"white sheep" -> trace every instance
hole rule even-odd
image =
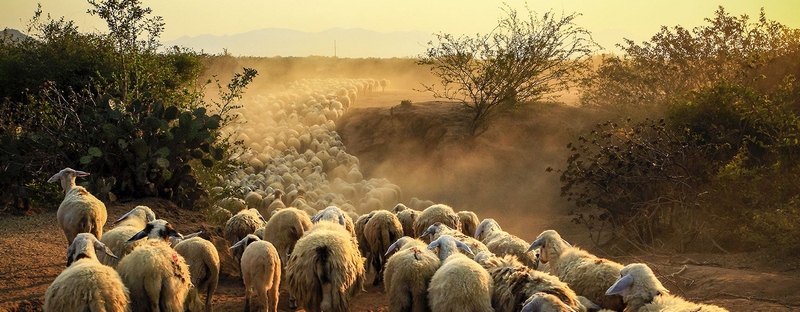
[[[241,259],[242,274],[245,286],[245,311],[250,312],[251,298],[255,294],[257,304],[262,307],[267,311],[273,311],[277,312],[281,279],[281,262],[276,248],[269,242],[261,240],[256,236],[251,233],[230,248],[236,248],[240,246],[245,249]]]
[[[364,280],[364,269],[363,260],[358,250],[357,243],[345,228],[338,223],[320,220],[298,241],[292,254],[286,266],[286,279],[289,291],[305,309],[312,311],[350,311],[350,298],[362,289]]]
[[[367,221],[364,227],[364,237],[372,258],[371,264],[376,272],[375,277],[373,281],[373,285],[379,285],[383,280],[383,270],[386,263],[386,259],[384,252],[398,239],[403,236],[403,231],[402,226],[396,216],[387,210],[379,210],[372,213],[372,217]]]
[[[472,237],[465,235],[459,231],[451,228],[439,222],[436,222],[427,228],[419,238],[424,238],[430,236],[432,241],[444,235],[448,235],[465,244],[470,250],[469,254],[475,255],[483,251],[488,251],[488,248],[483,243]]]
[[[427,228],[437,222],[439,222],[447,226],[452,229],[460,230],[460,223],[457,215],[450,206],[443,204],[436,204],[426,208],[419,214],[414,222],[414,231],[415,237],[420,237]],[[429,242],[432,240],[425,240]]]
[[[130,302],[129,292],[123,283],[119,275],[114,269],[99,263],[96,257],[96,253],[101,253],[113,256],[110,250],[90,233],[79,233],[71,244],[68,250],[67,268],[48,286],[44,296],[44,311],[52,312],[83,311],[112,311],[119,312],[130,311],[128,306]]]
[[[184,258],[168,245],[168,236],[182,236],[175,231],[169,223],[160,219],[148,223],[145,228],[129,240],[134,241],[147,237],[147,242],[135,249],[118,263],[117,269],[124,283],[130,291],[132,311],[183,311],[185,300],[192,285],[189,270]]]
[[[282,264],[288,263],[288,257],[293,251],[297,241],[312,227],[312,223],[308,214],[301,210],[294,208],[285,208],[276,212],[263,227],[259,229],[261,234],[260,239],[271,242],[279,252]]]
[[[397,216],[402,225],[405,236],[409,236],[413,237],[415,236],[414,229],[414,222],[420,213],[421,212],[410,208],[396,212]]]
[[[220,260],[218,252],[215,246],[208,240],[198,237],[192,237],[181,241],[174,245],[174,249],[184,258],[189,268],[192,284],[195,286],[191,292],[197,292],[194,294],[190,293],[189,296],[197,296],[201,293],[206,295],[204,311],[208,312],[212,311],[212,297],[215,292],[218,285],[220,268]]]
[[[623,266],[618,263],[605,259],[597,257],[577,247],[573,247],[564,241],[555,230],[546,230],[540,234],[527,251],[532,251],[536,248],[540,248],[540,262],[550,264],[550,273],[569,285],[578,295],[583,296],[599,305],[605,309],[622,310],[623,306],[622,298],[617,295],[606,295],[606,291],[617,279]]]
[[[578,312],[574,309],[567,305],[554,295],[541,292],[530,296],[523,304],[523,309],[519,312]]]
[[[130,211],[122,216],[114,222],[115,227],[104,234],[100,241],[107,246],[118,257],[111,257],[104,254],[98,254],[97,256],[100,263],[116,268],[121,258],[123,258],[137,247],[144,244],[145,240],[127,241],[133,236],[144,228],[150,222],[156,220],[155,214],[148,206],[136,206]]]
[[[487,270],[493,281],[494,285],[492,292],[492,307],[499,312],[509,312],[518,311],[525,301],[531,296],[540,292],[553,295],[571,309],[582,312],[586,310],[573,290],[565,283],[550,274],[538,271],[523,264],[513,255],[498,257],[487,250],[474,256],[474,260]]]
[[[105,205],[82,186],[76,186],[74,178],[88,176],[89,173],[78,171],[70,168],[66,168],[51,177],[48,181],[50,184],[59,180],[65,193],[65,197],[58,208],[57,215],[58,222],[65,234],[68,244],[71,244],[78,233],[91,233],[98,239],[102,238],[103,228],[107,219],[107,211]]]
[[[427,245],[420,240],[404,236],[391,245],[384,255],[388,257],[383,274],[385,285],[385,289],[389,296],[389,312],[411,311],[416,312],[430,311],[428,300],[428,287],[433,276],[440,265],[440,261],[436,254],[427,249]]]
[[[701,304],[689,302],[682,298],[669,294],[669,292],[660,282],[655,276],[651,269],[645,264],[641,263],[633,263],[624,267],[620,273],[620,277],[606,292],[607,295],[621,295],[626,305],[625,311],[636,312],[665,311],[723,311],[727,312],[729,310],[713,305]]]
[[[493,218],[487,218],[480,223],[474,233],[474,237],[486,245],[489,251],[500,257],[507,255],[513,255],[526,266],[536,269],[538,268],[538,264],[535,252],[526,252],[530,244],[518,237],[502,230],[499,224]]]
[[[242,210],[228,220],[225,225],[225,238],[229,245],[233,245],[249,234],[253,234],[255,231],[266,223],[264,217],[254,208]],[[239,264],[243,250],[244,249],[238,248],[231,250],[232,255]]]
[[[476,213],[469,211],[458,211],[457,214],[461,227],[460,231],[465,235],[472,237],[476,230],[479,223],[481,222]]]
[[[428,290],[429,303],[432,311],[464,311],[493,312],[491,301],[491,291],[493,287],[492,279],[486,270],[466,255],[459,253],[456,249],[460,248],[465,251],[469,251],[468,247],[451,236],[443,235],[429,244],[428,249],[438,248],[438,254],[442,264],[432,277]]]

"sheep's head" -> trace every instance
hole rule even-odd
[[[401,203],[399,203],[393,208],[392,208],[391,212],[395,214],[399,213],[401,211],[408,209],[408,207]]]
[[[467,245],[462,242],[457,240],[449,235],[443,235],[429,244],[428,249],[440,248],[438,254],[441,261],[443,261],[448,258],[452,254],[457,252],[457,248],[462,248],[470,257],[474,257],[474,255]]]
[[[69,267],[72,263],[84,258],[97,259],[96,254],[98,252],[102,252],[113,258],[117,258],[106,245],[101,242],[91,233],[80,233],[75,238],[68,248],[67,259],[67,267]]]
[[[543,263],[547,263],[553,259],[557,259],[561,254],[563,249],[572,247],[569,243],[562,239],[560,235],[554,230],[547,230],[542,232],[526,251],[529,252],[539,248],[540,250],[540,261]]]
[[[568,311],[572,312],[576,311],[567,305],[554,295],[541,292],[538,292],[531,296],[525,303],[521,311],[522,312],[552,311]]]
[[[481,241],[487,236],[491,233],[496,230],[501,230],[500,226],[495,220],[491,218],[487,218],[482,221],[478,226],[474,235],[474,239],[475,238]]]
[[[147,237],[148,239],[161,240],[168,243],[169,237],[177,237],[182,239],[183,235],[174,230],[170,223],[162,219],[158,219],[148,223],[146,227],[128,240],[129,242],[134,241]]]
[[[629,297],[641,297],[644,299],[651,299],[660,294],[670,293],[658,280],[650,268],[646,264],[640,263],[633,263],[624,267],[620,272],[620,278],[606,291],[606,295],[619,295],[623,297],[627,303]]]
[[[78,171],[71,168],[64,168],[59,172],[48,179],[48,183],[53,183],[59,180],[65,193],[70,189],[75,186],[75,177],[82,177],[90,175],[89,173],[82,171]]]
[[[122,221],[132,217],[136,217],[137,219],[141,220],[146,223],[148,223],[156,220],[156,215],[149,207],[140,205],[135,207],[130,211],[122,216],[111,224],[116,224]]]
[[[246,249],[249,244],[254,243],[252,242],[260,241],[259,237],[253,234],[249,234],[243,238],[239,241],[230,247],[232,250],[237,248],[242,247],[243,250]]]
[[[404,246],[410,242],[414,241],[414,238],[409,237],[407,236],[403,236],[397,240],[391,245],[390,246],[386,252],[385,255],[387,257],[403,248],[403,246]]]
[[[434,238],[438,238],[440,234],[446,230],[450,230],[450,228],[446,225],[445,225],[440,222],[435,222],[435,223],[429,226],[419,237],[419,238],[423,238],[429,235],[430,235]]]

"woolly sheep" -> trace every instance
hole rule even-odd
[[[312,222],[317,222],[321,220],[326,220],[331,222],[338,223],[343,226],[349,232],[351,236],[355,236],[355,232],[354,223],[350,215],[338,207],[334,206],[330,206],[319,212],[316,216],[311,218]]]
[[[403,231],[402,226],[396,216],[387,210],[380,210],[375,212],[365,225],[364,232],[364,236],[370,252],[372,256],[371,263],[376,272],[375,277],[373,281],[373,285],[379,285],[383,280],[383,271],[386,261],[384,253],[389,247],[393,243],[399,238],[403,236]]]
[[[359,248],[360,253],[366,260],[366,264],[371,264],[373,256],[366,238],[364,234],[364,229],[367,223],[372,217],[376,213],[373,211],[368,214],[363,214],[357,218],[354,224],[354,229],[356,236]],[[368,265],[365,268],[367,272],[370,272],[372,266]]]
[[[440,265],[440,261],[436,254],[432,253],[424,242],[405,236],[394,242],[384,254],[388,257],[383,274],[386,292],[389,296],[389,312],[411,311],[416,312],[431,311],[428,302],[428,287],[433,276]]]
[[[497,312],[518,311],[525,301],[534,294],[541,292],[554,295],[567,306],[576,311],[586,311],[579,301],[574,291],[556,277],[526,266],[511,254],[500,258],[487,250],[474,256],[474,260],[487,270],[493,281],[494,287],[492,291],[492,306]]]
[[[465,235],[459,231],[452,229],[445,225],[439,222],[437,222],[427,228],[419,238],[430,236],[432,241],[444,235],[448,235],[465,244],[470,249],[469,253],[475,255],[483,251],[488,251],[488,248],[483,243],[472,237]]]
[[[232,249],[241,246],[245,249],[242,257],[241,264],[245,289],[245,311],[250,312],[250,298],[255,294],[257,303],[267,311],[273,311],[277,312],[281,279],[281,264],[277,249],[269,242],[261,240],[256,236],[251,233],[231,247]]]
[[[397,212],[397,216],[403,228],[404,236],[415,236],[414,229],[414,222],[420,213],[418,210],[410,209],[405,209],[401,211]]]
[[[419,237],[430,226],[437,222],[439,222],[453,229],[460,230],[460,223],[457,215],[450,206],[443,204],[436,204],[424,209],[417,217],[413,224],[415,237]],[[425,241],[430,242],[430,239]]]
[[[184,302],[192,285],[189,271],[184,258],[168,245],[168,236],[180,236],[167,221],[159,219],[149,223],[145,228],[129,240],[134,241],[147,237],[147,242],[133,251],[120,261],[117,268],[123,282],[130,290],[131,306],[132,311],[184,311]]]
[[[554,295],[540,292],[529,297],[525,302],[521,312],[575,312],[577,311],[567,305]]]
[[[254,208],[242,210],[228,220],[225,225],[225,238],[230,246],[239,241],[247,235],[253,233],[266,222],[262,215]],[[243,250],[244,249],[239,248],[232,250],[232,255],[239,264]]]
[[[298,241],[292,254],[286,266],[286,279],[289,291],[307,311],[350,311],[350,298],[363,288],[364,272],[363,260],[359,254],[357,244],[350,234],[340,224],[322,220],[316,224]]]
[[[640,263],[633,263],[622,268],[619,279],[607,290],[606,294],[611,295],[618,295],[622,296],[626,305],[625,311],[638,312],[663,311],[727,311],[726,309],[713,305],[701,304],[689,302],[677,296],[671,295],[655,276],[651,269],[646,264]]]
[[[491,299],[492,280],[487,271],[475,262],[463,254],[456,252],[457,247],[468,251],[469,248],[449,235],[443,235],[429,244],[428,249],[438,248],[439,257],[441,261],[441,267],[433,274],[428,290],[428,297],[430,305],[432,311],[465,311],[492,312]]]
[[[536,248],[540,248],[540,262],[550,264],[550,273],[569,285],[577,294],[585,297],[606,309],[617,310],[622,310],[623,306],[622,298],[617,295],[606,295],[606,291],[617,279],[623,266],[618,263],[605,259],[599,258],[577,247],[573,247],[566,243],[555,230],[546,230],[540,234],[527,251],[529,252]]]
[[[140,240],[130,242],[129,239],[144,228],[150,222],[156,220],[155,214],[148,206],[135,206],[132,210],[125,214],[115,221],[116,227],[106,232],[100,240],[104,244],[110,248],[110,250],[118,257],[110,257],[103,253],[96,255],[100,263],[116,268],[121,258],[123,258],[137,247],[143,245],[146,241]]]
[[[535,251],[527,252],[529,245],[526,241],[516,236],[502,230],[499,224],[493,218],[487,218],[480,223],[474,233],[474,237],[486,245],[489,251],[501,257],[505,255],[513,255],[526,266],[537,269],[538,265]]]
[[[107,219],[107,211],[105,205],[83,187],[75,184],[76,177],[81,177],[88,176],[89,173],[79,171],[69,168],[65,168],[47,180],[50,184],[59,180],[66,196],[65,197],[58,208],[57,215],[58,222],[65,234],[68,244],[71,244],[78,233],[91,233],[98,239],[102,238],[103,228]]]
[[[48,286],[44,296],[44,311],[52,312],[69,311],[129,311],[129,292],[123,283],[119,275],[114,269],[99,263],[96,257],[97,252],[113,256],[110,250],[90,233],[81,233],[76,235],[68,250],[67,268]]]
[[[268,241],[273,244],[278,251],[282,264],[286,265],[289,256],[293,251],[298,240],[312,227],[312,223],[308,214],[301,210],[294,208],[285,208],[276,212],[264,226],[260,228],[261,236],[257,235],[263,240]]]
[[[195,288],[190,292],[197,292],[197,294],[189,294],[189,296],[196,296],[202,293],[206,296],[204,311],[208,312],[212,311],[212,297],[215,292],[218,285],[220,268],[220,261],[217,249],[210,241],[199,237],[193,237],[181,241],[173,247],[185,260],[189,268],[192,283]]]
[[[478,217],[474,212],[470,211],[458,211],[457,214],[459,221],[461,225],[461,232],[466,235],[472,237],[474,234],[480,221]]]

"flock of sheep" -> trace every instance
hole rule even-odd
[[[69,243],[67,267],[48,288],[45,295],[45,311],[210,311],[220,272],[220,253],[230,253],[237,263],[245,288],[245,309],[277,311],[280,291],[288,292],[289,306],[310,311],[352,311],[352,298],[362,292],[368,271],[374,271],[373,285],[385,285],[391,311],[727,311],[717,306],[692,303],[669,293],[645,264],[635,263],[626,266],[593,255],[564,241],[555,230],[544,231],[531,243],[504,231],[494,219],[479,219],[475,212],[454,210],[451,206],[413,198],[405,206],[400,188],[384,179],[364,180],[355,157],[347,153],[334,129],[339,117],[364,94],[389,83],[371,79],[342,79],[334,80],[303,80],[289,86],[284,92],[255,99],[239,109],[237,122],[228,131],[250,149],[238,156],[248,165],[229,177],[221,177],[237,195],[220,201],[211,211],[212,218],[223,220],[228,249],[218,250],[206,239],[178,233],[146,206],[137,206],[114,222],[114,229],[102,231],[107,218],[106,207],[83,187],[75,185],[75,178],[89,174],[67,168],[53,176],[49,182],[60,182],[66,195],[56,215]]]

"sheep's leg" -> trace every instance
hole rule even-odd
[[[273,287],[267,291],[268,301],[268,305],[272,307],[272,310],[268,309],[266,310],[270,311],[278,312],[279,290],[279,287],[278,287],[274,284],[273,283]]]
[[[381,256],[379,255],[373,255],[372,260],[372,266],[373,266],[375,270],[375,274],[373,282],[373,286],[376,286],[381,284],[383,275],[382,272],[383,267],[381,261]]]
[[[251,297],[251,293],[248,288],[247,290],[246,288],[245,295],[245,301],[244,312],[250,312],[250,305]]]
[[[212,312],[212,297],[211,286],[209,286],[208,289],[206,298],[205,303],[205,307],[204,311],[207,312]]]
[[[145,290],[147,297],[150,301],[151,311],[156,312],[160,311],[161,293],[162,282],[159,276],[157,281],[147,280],[143,280]],[[158,287],[151,287],[156,286]]]

